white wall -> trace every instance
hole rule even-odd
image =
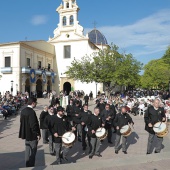
[[[20,76],[19,71],[20,71],[19,60],[20,55],[19,44],[8,44],[5,46],[0,46],[0,68],[6,67],[5,66],[5,57],[9,56],[11,57],[11,61],[12,73],[6,74],[6,73],[4,74],[0,73],[2,77],[0,79],[0,91],[3,95],[6,91],[10,91],[11,89],[11,81],[13,81],[13,94],[16,94],[17,89],[16,84],[19,85],[19,80]]]

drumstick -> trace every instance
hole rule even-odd
[[[64,138],[68,141],[69,141],[68,138],[61,136],[59,136],[57,137]]]
[[[73,131],[71,131],[69,135],[70,138]],[[77,125],[77,124],[73,127],[75,128]]]

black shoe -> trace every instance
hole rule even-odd
[[[83,150],[86,150],[86,147],[83,147]]]
[[[55,153],[50,153],[51,156],[55,156]]]
[[[89,159],[92,159],[93,157],[93,155],[91,155],[90,154]]]
[[[115,151],[115,154],[118,154],[118,151]]]
[[[109,144],[113,144],[113,142],[112,141],[108,141]]]
[[[82,140],[80,139],[77,140],[80,142],[82,142]]]
[[[147,154],[152,154],[148,152],[145,154],[149,155]]]
[[[123,151],[124,154],[127,154],[127,151]]]
[[[157,152],[155,149],[154,153],[158,153],[160,152]]]
[[[102,157],[102,155],[100,154],[98,154],[95,156]]]

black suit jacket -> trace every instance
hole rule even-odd
[[[154,130],[153,132],[153,127],[150,128],[148,125],[150,122],[154,127],[154,124],[158,122],[162,122],[162,119],[166,117],[165,115],[164,108],[159,107],[158,110],[155,110],[153,106],[150,106],[146,111],[144,116],[145,124],[145,130],[152,134],[155,134]]]
[[[47,112],[43,111],[42,111],[40,115],[40,119],[39,117],[40,123],[40,129],[46,129],[45,125],[44,127],[44,122],[45,118],[48,114],[48,110]]]
[[[40,136],[40,130],[38,120],[35,112],[32,108],[28,107],[24,108],[21,112],[20,119],[20,123],[19,138],[26,139],[28,141],[30,141],[37,140],[37,136]]]

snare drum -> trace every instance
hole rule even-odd
[[[153,129],[155,133],[158,137],[163,137],[167,135],[168,133],[168,128],[166,123],[162,122],[156,122],[158,123],[154,124]]]
[[[74,143],[76,138],[74,133],[72,132],[67,132],[63,134],[62,138],[63,146],[64,146],[68,148],[72,147]]]
[[[95,134],[97,135],[95,136],[101,140],[104,140],[107,136],[107,132],[105,128],[103,127],[97,129]]]
[[[126,137],[129,136],[132,132],[132,131],[129,125],[127,125],[123,126],[120,130],[120,133],[123,134],[121,135]]]

